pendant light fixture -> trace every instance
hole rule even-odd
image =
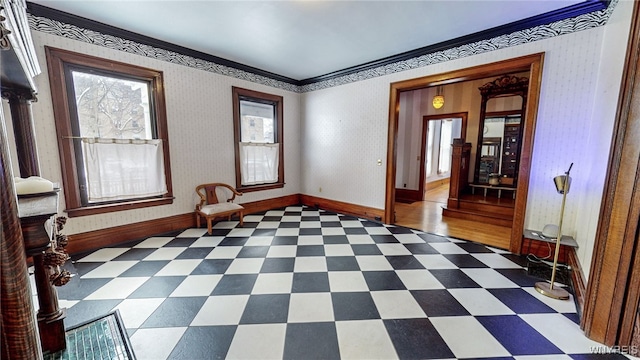
[[[440,109],[444,104],[445,99],[442,93],[442,88],[441,86],[437,86],[436,91],[436,95],[433,97],[432,104],[435,109]]]

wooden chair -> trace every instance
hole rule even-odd
[[[200,202],[196,206],[195,210],[197,227],[200,227],[200,223],[201,217],[205,218],[207,222],[207,226],[208,234],[212,235],[212,220],[219,217],[227,216],[230,221],[232,215],[238,214],[240,227],[243,225],[243,217],[244,207],[238,204],[232,203],[236,196],[241,196],[242,194],[229,185],[222,183],[210,183],[196,186],[196,192],[200,198]]]

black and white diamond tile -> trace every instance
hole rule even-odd
[[[245,227],[238,227],[236,222],[218,222],[211,236],[203,229],[189,229],[169,235],[160,235],[74,257],[66,266],[75,275],[70,283],[58,289],[60,305],[67,308],[65,325],[69,327],[115,309],[119,309],[138,359],[203,359],[226,358],[273,359],[454,359],[459,358],[552,359],[593,358],[592,350],[603,346],[586,338],[578,327],[575,302],[554,300],[538,294],[532,286],[538,279],[530,277],[513,254],[479,244],[439,236],[305,207],[298,206],[245,216]],[[619,354],[609,354],[607,358],[626,357]]]

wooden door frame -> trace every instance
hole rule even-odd
[[[640,204],[640,115],[640,5],[635,1],[630,30],[630,34],[613,134],[606,179],[592,259],[581,326],[589,338],[607,345],[632,346],[638,351],[640,331],[640,316],[638,312],[640,297],[640,290],[637,285],[640,280],[640,242],[639,238]]]
[[[422,161],[420,162],[419,191],[421,195],[421,200],[424,200],[425,184],[426,179],[425,170],[425,162],[424,155],[426,150],[428,127],[427,125],[429,121],[448,119],[461,119],[461,137],[463,142],[466,141],[467,122],[468,118],[468,112],[456,112],[458,113],[453,113],[433,115],[426,115],[422,117],[422,129],[421,148],[420,152]]]
[[[525,71],[529,71],[529,78],[528,101],[525,112],[525,126],[523,130],[523,138],[521,158],[519,169],[520,179],[518,183],[510,241],[509,252],[521,254],[523,231],[528,191],[535,125],[537,116],[544,52],[506,60],[428,76],[391,83],[390,88],[387,159],[386,186],[384,222],[390,224],[394,223],[396,169],[397,163],[397,138],[400,103],[400,92],[414,90],[434,86],[443,85]]]

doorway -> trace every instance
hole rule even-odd
[[[535,127],[541,78],[541,70],[544,54],[540,53],[527,56],[450,72],[412,79],[391,84],[389,114],[387,165],[385,208],[385,215],[384,222],[389,223],[395,223],[396,204],[395,197],[396,184],[398,127],[400,107],[400,96],[402,92],[484,78],[523,71],[528,72],[530,81],[528,92],[528,101],[524,113],[525,124],[523,128],[522,139],[522,156],[519,166],[519,178],[512,226],[508,238],[508,250],[517,254],[521,253],[523,231],[529,181],[529,173],[533,143],[533,134]]]
[[[451,167],[451,144],[454,138],[466,138],[467,112],[421,116],[424,107],[422,103],[429,99],[428,93],[417,90],[400,95],[405,99],[411,97],[417,106],[401,107],[398,128],[398,141],[399,147],[397,156],[398,166],[396,173],[396,188],[395,201],[403,203],[411,203],[424,200],[426,191],[439,185],[443,185],[448,183]],[[400,101],[406,105],[412,101]]]
[[[424,160],[420,162],[420,188],[423,200],[429,197],[433,200],[441,199],[445,195],[442,188],[448,186],[451,170],[451,166],[452,150],[451,145],[454,139],[460,139],[465,140],[466,136],[467,118],[468,114],[465,112],[461,113],[424,116],[422,120],[423,130],[422,132],[421,153]]]

